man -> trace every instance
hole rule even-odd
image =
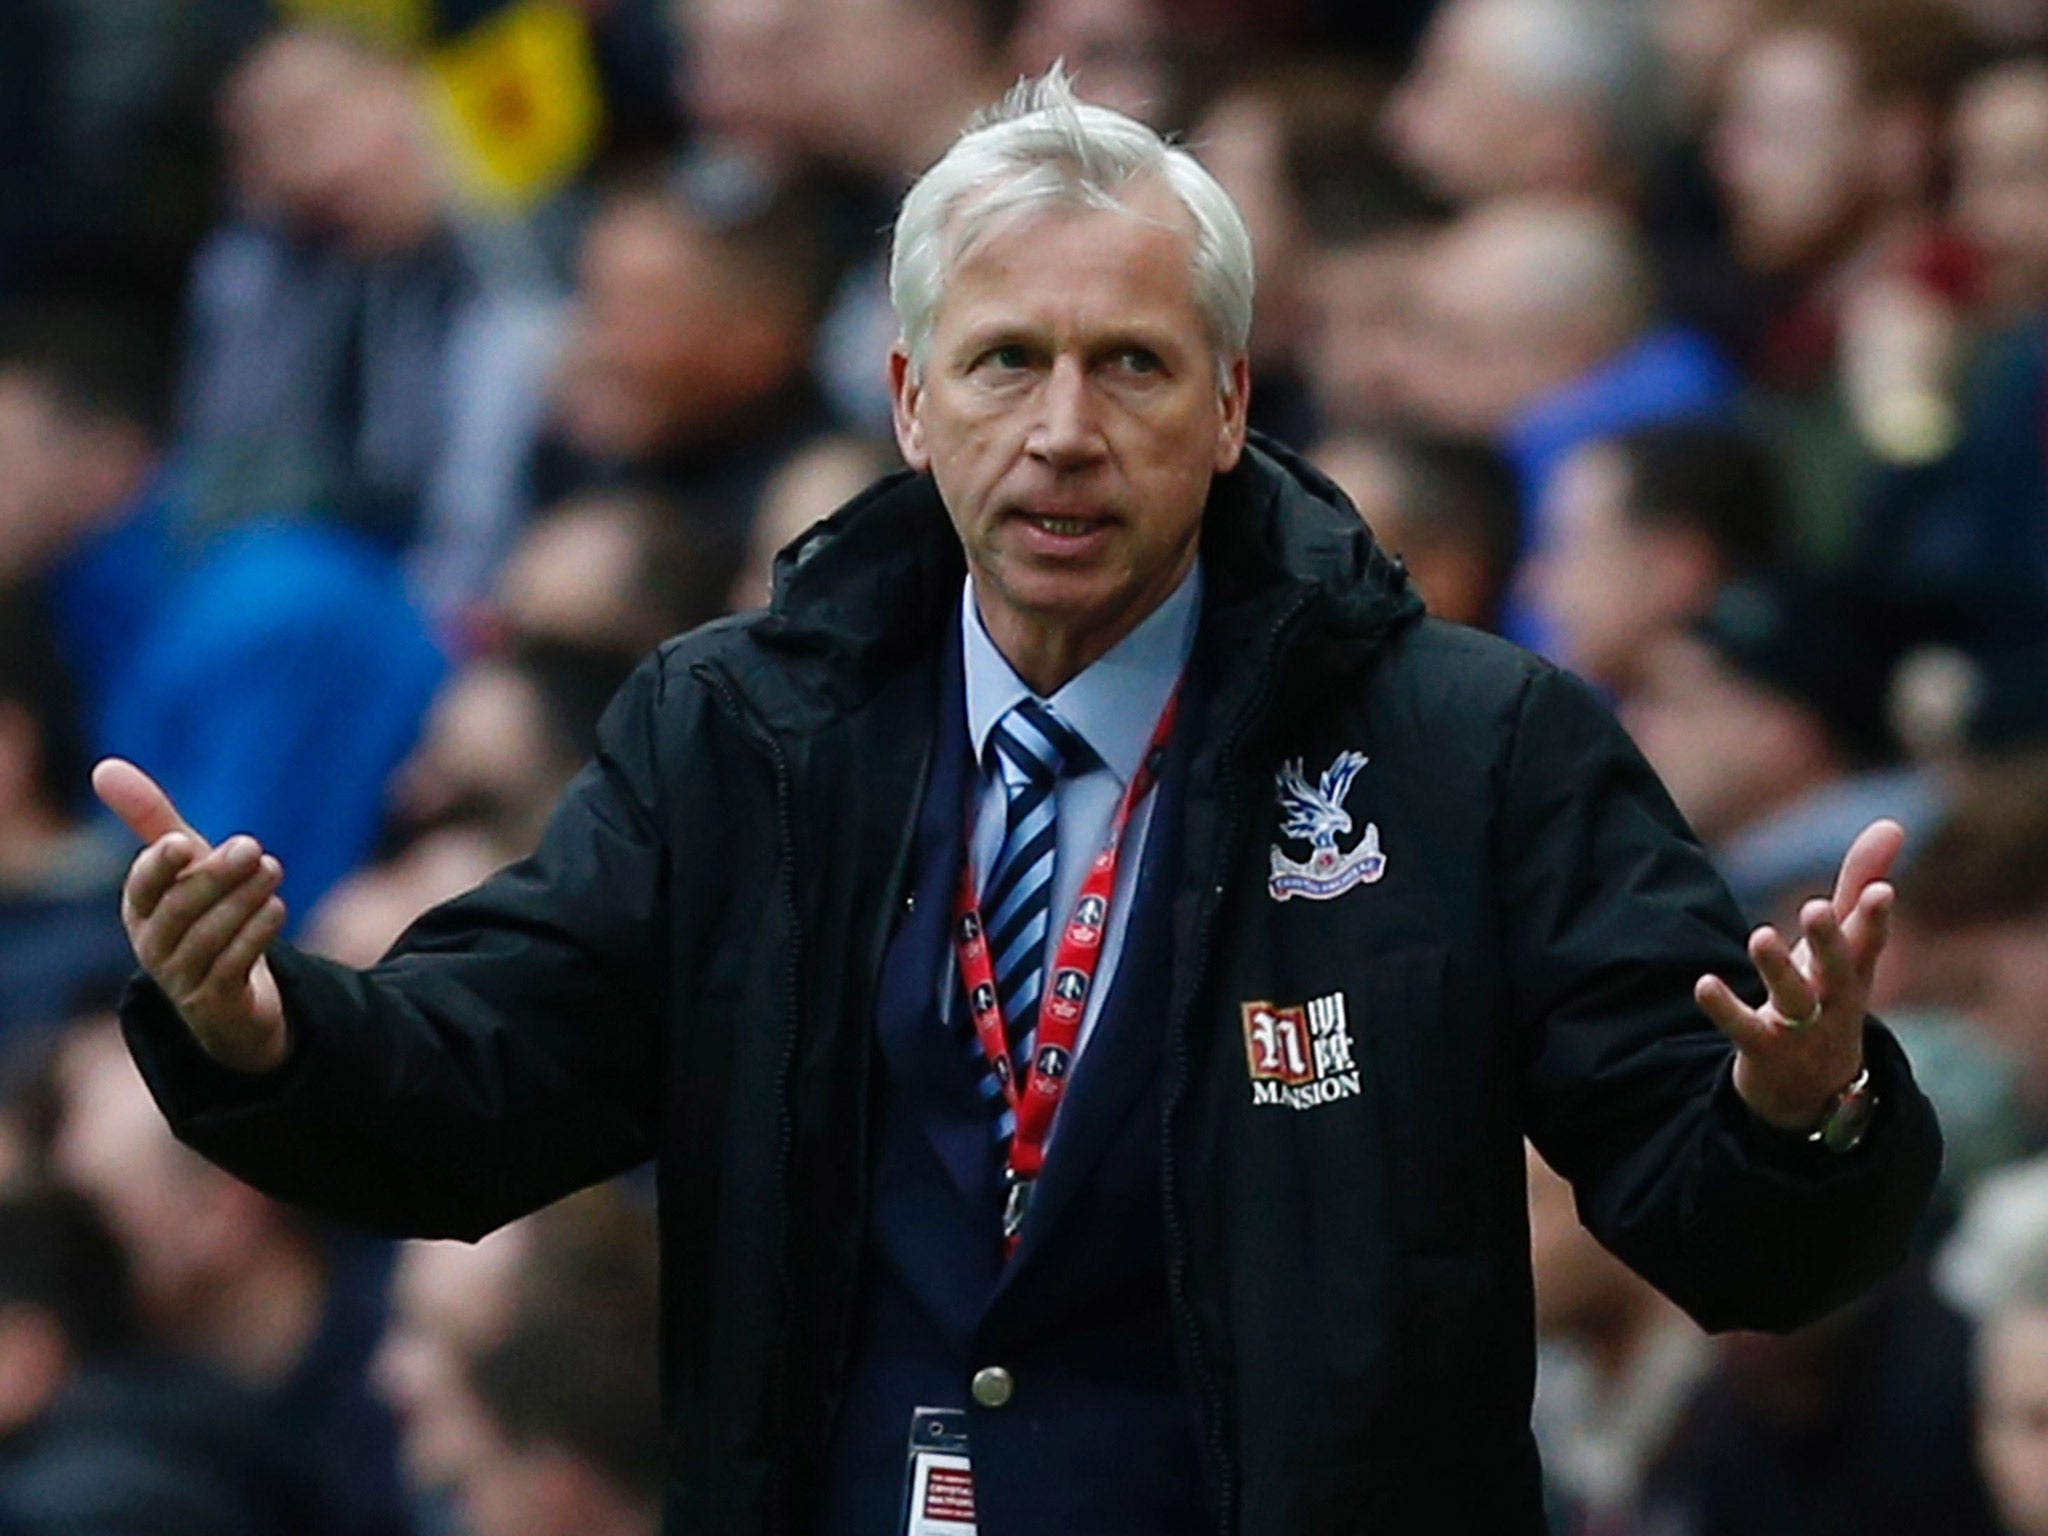
[[[395,1425],[367,1388],[366,1373],[383,1317],[388,1262],[382,1252],[355,1252],[296,1213],[208,1164],[169,1137],[108,1018],[87,1016],[68,1025],[56,1046],[54,1081],[58,1113],[50,1154],[55,1175],[92,1199],[123,1249],[146,1344],[232,1385],[252,1415],[290,1441],[322,1512],[322,1528],[341,1536],[405,1536]]]
[[[1753,441],[1734,428],[1703,421],[1654,424],[1587,441],[1564,458],[1551,487],[1547,541],[1525,569],[1523,583],[1534,607],[1555,637],[1555,657],[1594,685],[1623,698],[1636,685],[1652,643],[1701,616],[1726,582],[1777,565],[1785,522],[1770,461]]]
[[[1514,464],[1526,510],[1524,548],[1541,548],[1548,539],[1547,514],[1560,468],[1581,443],[1637,426],[1715,414],[1727,408],[1736,380],[1711,343],[1689,327],[1663,322],[1658,314],[1647,254],[1629,223],[1608,209],[1556,199],[1497,199],[1460,217],[1430,245],[1413,288],[1415,322],[1405,370],[1405,390],[1412,415],[1429,429],[1493,438]],[[1510,593],[1503,634],[1541,650],[1550,647],[1542,615],[1523,595]]]
[[[311,1447],[287,1433],[259,1403],[222,1381],[144,1350],[124,1256],[91,1203],[73,1191],[28,1180],[0,1187],[0,1531],[12,1536],[43,1536],[52,1532],[207,1532],[222,1536],[333,1536],[343,1530],[310,1467]]]
[[[1502,454],[1486,441],[1418,432],[1376,435],[1341,433],[1324,438],[1306,455],[1353,502],[1380,547],[1403,562],[1411,582],[1431,615],[1497,633],[1501,610],[1520,545],[1521,508],[1514,473]]]
[[[1538,1531],[1540,1476],[1527,1425],[1531,1348],[1522,1128],[1574,1183],[1593,1227],[1706,1324],[1782,1326],[1837,1304],[1898,1255],[1938,1159],[1938,1135],[1899,1052],[1862,1011],[1889,904],[1890,827],[1859,840],[1835,897],[1806,910],[1806,953],[1756,935],[1771,998],[1741,1003],[1721,975],[1745,971],[1737,916],[1646,771],[1580,686],[1499,643],[1429,621],[1335,490],[1292,456],[1245,443],[1250,243],[1213,179],[1139,123],[1079,104],[1059,75],[1026,86],[967,134],[905,198],[892,279],[904,337],[891,362],[898,441],[912,468],[859,497],[789,554],[773,607],[669,644],[629,682],[535,859],[430,917],[373,973],[339,970],[276,945],[278,867],[247,837],[210,849],[132,764],[103,764],[98,788],[150,840],[125,893],[136,945],[157,980],[133,994],[130,1035],[182,1133],[268,1187],[386,1229],[472,1235],[648,1155],[658,1159],[665,1260],[668,1530],[928,1531],[971,1498],[981,1532],[1349,1531],[1427,1517],[1433,1530]]]
[[[1442,196],[1464,205],[1503,195],[1549,194],[1623,202],[1632,199],[1665,131],[1667,114],[1654,37],[1639,8],[1609,0],[1456,0],[1437,9],[1413,68],[1389,102],[1386,130],[1396,152]]]

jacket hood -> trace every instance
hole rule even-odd
[[[1203,625],[1224,655],[1270,631],[1299,609],[1311,614],[1310,643],[1341,648],[1374,647],[1388,632],[1420,615],[1422,605],[1400,564],[1380,550],[1358,513],[1330,480],[1289,450],[1256,434],[1237,467],[1214,481],[1199,535],[1205,582]],[[965,569],[961,546],[930,475],[901,471],[879,481],[783,550],[776,560],[775,593],[769,611],[750,629],[755,642],[771,651],[830,659],[832,672],[858,697],[910,654],[929,651],[932,636],[955,610]]]

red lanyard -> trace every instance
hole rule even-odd
[[[1043,1167],[1046,1140],[1064,1094],[1076,1044],[1100,957],[1125,834],[1132,815],[1156,782],[1159,764],[1178,712],[1178,684],[1160,715],[1142,760],[1116,808],[1105,845],[1091,864],[1056,948],[1047,984],[1043,987],[1034,1050],[1021,1088],[1014,1079],[1009,1036],[999,1001],[993,963],[978,902],[971,857],[965,860],[955,911],[955,938],[959,969],[981,1046],[1016,1115],[1016,1127],[1010,1143],[1003,1231],[1006,1253],[1015,1251],[1034,1182]]]

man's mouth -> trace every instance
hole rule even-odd
[[[1075,537],[1085,535],[1101,525],[1101,519],[1040,516],[1025,513],[1026,521],[1043,530],[1058,536]]]

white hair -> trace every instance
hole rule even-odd
[[[1042,76],[1020,81],[997,105],[979,114],[944,155],[905,195],[895,226],[890,265],[891,294],[913,380],[921,378],[946,281],[959,261],[997,224],[1054,208],[1095,208],[1142,216],[1126,200],[1135,186],[1163,185],[1184,205],[1195,227],[1191,263],[1194,295],[1217,360],[1219,385],[1229,391],[1232,362],[1246,352],[1251,323],[1255,275],[1250,236],[1240,211],[1214,177],[1188,152],[1133,117],[1078,98],[1061,63]]]
[[[1487,53],[1500,78],[1524,95],[1579,102],[1593,109],[1604,124],[1613,148],[1625,159],[1640,163],[1665,142],[1670,130],[1670,106],[1663,88],[1662,63],[1645,7],[1633,0],[1474,0]]]

